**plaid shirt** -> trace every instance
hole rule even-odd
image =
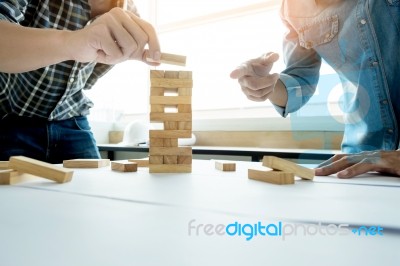
[[[83,89],[90,89],[99,78],[113,66],[93,63],[81,63],[73,61],[66,61],[29,72],[14,74],[0,73],[0,118],[7,114],[13,113],[20,116],[45,118],[49,120],[62,120],[77,116],[88,115],[93,103],[83,94]],[[60,30],[77,30],[83,28],[90,20],[90,7],[87,0],[62,0],[58,1],[42,0],[0,0],[0,19],[9,21],[26,27],[59,29]],[[133,3],[129,2],[129,10],[135,11]]]

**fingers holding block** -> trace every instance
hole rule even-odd
[[[313,179],[315,175],[315,171],[312,169],[307,168],[299,165],[290,161],[286,160],[273,156],[264,156],[263,159],[263,166],[265,166],[271,168],[275,170],[278,170],[286,172],[290,172],[297,176],[303,178],[301,179],[313,180]]]
[[[251,169],[248,169],[248,178],[251,179],[279,185],[294,184],[294,178],[295,180],[294,174],[289,172],[273,171],[267,171]]]

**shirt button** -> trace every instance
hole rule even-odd
[[[393,129],[388,129],[387,132],[391,134],[394,132]]]
[[[384,105],[387,105],[388,103],[388,101],[387,100],[383,100],[380,102]]]
[[[71,83],[75,82],[74,81],[74,78],[70,78],[69,81]]]
[[[373,66],[377,66],[379,63],[376,61],[375,60],[372,64]]]
[[[363,26],[364,25],[367,23],[365,19],[361,19],[360,22]]]

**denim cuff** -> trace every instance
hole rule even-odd
[[[298,81],[294,78],[289,75],[282,73],[281,72],[280,77],[281,82],[285,85],[288,95],[288,100],[285,108],[275,105],[274,106],[278,113],[283,117],[287,117],[288,114],[293,112],[297,110],[301,107],[302,103],[302,92],[301,87]]]

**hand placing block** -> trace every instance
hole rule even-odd
[[[290,184],[294,184],[294,174],[292,173],[277,171],[267,171],[251,169],[248,169],[248,178],[250,179],[267,182],[269,183],[281,185]]]
[[[126,172],[137,172],[137,170],[138,164],[134,162],[114,161],[112,162],[111,163],[111,169],[115,171]]]
[[[274,156],[264,156],[263,159],[263,166],[265,166],[271,168],[275,170],[280,170],[286,172],[292,173],[297,176],[302,178],[303,179],[313,180],[313,179],[315,175],[315,171],[312,169],[307,168],[299,165],[290,161],[285,160]]]
[[[236,171],[236,164],[232,162],[225,162],[219,161],[215,161],[215,167],[217,170],[224,171]]]
[[[74,159],[70,160],[64,160],[63,162],[63,166],[66,168],[96,168],[105,167],[110,165],[110,160],[108,159]]]
[[[55,181],[59,183],[63,183],[71,181],[73,173],[74,171],[60,167],[44,162],[23,156],[15,156],[11,157],[10,156],[9,167],[10,168],[22,173],[26,173]]]

